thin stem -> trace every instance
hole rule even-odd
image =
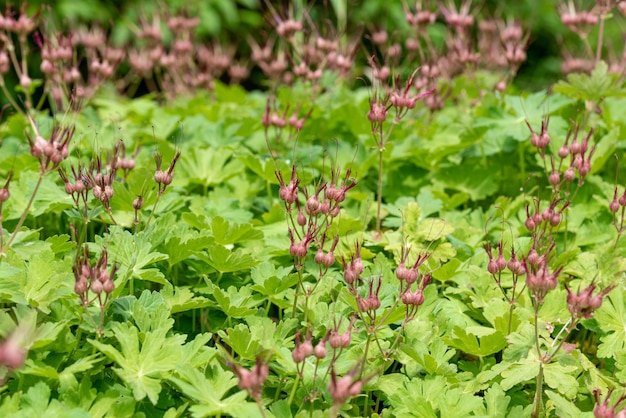
[[[534,318],[535,338],[535,342],[538,358],[541,358],[541,353],[539,341],[539,337],[538,318],[538,313],[539,307],[537,302],[534,311]]]
[[[543,378],[544,360],[542,357],[539,342],[538,314],[539,308],[539,303],[535,301],[534,317],[535,337],[535,343],[538,357],[539,361],[539,372],[537,376],[536,390],[534,398],[534,408],[532,414],[532,418],[538,418],[542,408],[542,392]]]
[[[377,232],[381,232],[381,213],[382,199],[383,179],[382,181],[383,173],[383,152],[384,148],[379,148],[379,154],[378,177],[377,200],[377,209],[376,224],[376,228]]]
[[[28,202],[26,207],[23,212],[21,217],[18,222],[14,230],[2,251],[3,254],[10,246],[23,224],[34,201],[35,197],[42,182],[45,173],[41,172],[34,189]]]
[[[266,415],[260,397],[256,399],[256,403],[258,407],[261,414],[262,418],[266,418]]]
[[[601,58],[602,49],[603,43],[603,37],[605,18],[606,16],[603,12],[600,16],[599,30],[598,35],[598,42],[596,50],[595,64],[597,65],[599,62]]]
[[[537,383],[535,395],[534,400],[534,408],[532,413],[532,417],[535,418],[539,417],[542,409],[542,391],[543,381],[544,363],[540,361],[539,365],[540,369],[539,368],[539,373],[537,377]]]
[[[292,403],[295,396],[296,391],[299,384],[300,378],[300,374],[298,373],[290,394],[288,401],[288,405],[289,407]]]

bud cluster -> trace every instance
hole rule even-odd
[[[356,379],[356,377],[359,367],[357,366],[344,376],[339,379],[333,368],[331,371],[331,379],[328,386],[328,391],[335,407],[342,405],[351,397],[357,396],[361,393],[365,381],[362,379]]]
[[[263,385],[267,379],[269,374],[269,365],[260,358],[257,357],[255,365],[249,370],[239,366],[231,366],[233,369],[239,380],[238,385],[241,390],[246,390],[250,397],[258,401],[261,399]]]
[[[76,206],[79,206],[80,202],[86,207],[89,196],[88,192],[92,189],[92,182],[90,179],[88,172],[80,163],[77,167],[72,166],[71,171],[75,182],[71,182],[65,171],[61,168],[58,169],[59,174],[64,183],[64,191],[71,196]]]
[[[49,33],[36,38],[37,43],[41,50],[42,60],[40,68],[46,79],[46,87],[50,93],[52,101],[57,111],[64,110],[68,103],[72,106],[72,110],[78,110],[83,99],[91,98],[105,82],[113,77],[116,67],[122,60],[125,52],[120,48],[112,47],[104,32],[99,27],[95,26],[91,29],[81,28],[76,32],[60,33]],[[79,68],[80,64],[87,66],[85,75]]]
[[[305,15],[297,20],[290,9],[290,16],[283,16],[270,4],[270,12],[269,21],[273,23],[275,33],[263,47],[252,40],[249,41],[252,52],[252,58],[270,80],[290,84],[299,79],[314,87],[313,98],[319,91],[319,83],[324,71],[331,71],[342,77],[346,77],[351,73],[354,62],[354,55],[359,43],[355,40],[342,45],[344,37],[340,36],[326,23],[324,28],[316,27],[311,18]]]
[[[38,159],[40,163],[40,173],[43,174],[57,169],[62,161],[68,157],[69,153],[69,144],[75,132],[75,125],[63,127],[57,126],[53,127],[49,139],[45,139],[41,134],[38,129],[35,129],[35,139],[32,139],[30,135],[26,133],[27,138],[29,142],[31,155]]]
[[[352,169],[348,169],[343,179],[339,178],[339,168],[331,169],[331,181],[320,179],[312,192],[302,186],[294,164],[292,164],[290,183],[286,183],[279,169],[275,173],[279,182],[279,197],[284,203],[290,223],[288,231],[290,238],[290,254],[294,257],[294,261],[297,268],[301,268],[312,244],[316,246],[315,262],[320,266],[320,278],[335,261],[334,251],[338,243],[338,237],[333,237],[329,252],[324,252],[325,241],[329,240],[328,230],[334,219],[339,215],[341,203],[345,200],[346,195],[349,190],[356,186],[356,181],[350,177]]]
[[[410,250],[409,245],[403,245],[400,256],[400,261],[396,270],[395,274],[400,282],[400,297],[402,302],[406,307],[407,316],[406,320],[412,319],[417,312],[418,307],[424,303],[424,291],[432,279],[431,273],[425,273],[420,272],[420,267],[430,258],[430,253],[427,252],[419,254],[415,262],[411,265],[408,261]],[[415,290],[411,290],[415,282],[416,284]]]
[[[173,180],[173,173],[176,164],[179,158],[180,158],[181,152],[177,151],[172,159],[169,167],[165,170],[161,170],[162,162],[162,155],[158,153],[155,153],[154,156],[156,164],[156,169],[155,173],[153,177],[158,186],[158,196],[162,195],[165,191],[168,185],[170,185]]]
[[[549,146],[550,142],[550,136],[548,131],[549,119],[550,118],[546,117],[542,120],[541,129],[539,134],[534,130],[528,121],[525,121],[531,133],[531,144],[539,150],[542,158],[545,158],[545,149]]]
[[[289,135],[287,141],[291,140],[293,136],[302,130],[306,121],[310,116],[313,110],[313,107],[305,114],[301,116],[301,105],[298,105],[294,111],[289,114],[290,104],[287,105],[282,113],[278,111],[275,98],[268,97],[266,105],[266,109],[262,119],[262,123],[265,129],[266,137],[268,134],[268,128],[271,127],[275,128],[275,138],[276,142],[279,142],[283,131],[286,127]]]
[[[595,399],[596,405],[593,412],[595,418],[626,418],[626,409],[622,409],[620,412],[615,412],[626,399],[626,394],[621,395],[613,405],[614,406],[609,406],[609,402],[614,389],[609,390],[603,402],[600,398],[601,392],[599,389],[594,389],[593,394]]]
[[[363,298],[360,294],[357,294],[357,306],[361,312],[366,313],[371,317],[374,317],[377,309],[381,306],[381,302],[379,296],[380,289],[382,284],[382,279],[380,276],[377,280],[376,288],[374,290],[374,280],[369,280],[369,291],[367,297]]]
[[[360,247],[358,241],[355,245],[355,253],[351,255],[349,260],[347,260],[342,256],[340,259],[343,266],[344,271],[343,276],[345,281],[348,285],[352,292],[356,292],[356,289],[358,285],[358,281],[361,279],[361,275],[364,269],[364,266],[361,258]]]
[[[542,304],[547,293],[551,290],[555,289],[558,283],[558,278],[563,268],[560,267],[550,272],[549,261],[550,254],[554,248],[554,244],[552,244],[543,255],[539,255],[534,247],[530,250],[528,255],[524,261],[524,267],[526,271],[526,285],[533,297],[533,301],[536,307]]]
[[[0,10],[0,86],[5,86],[5,77],[13,67],[20,86],[25,92],[24,106],[28,109],[32,108],[31,88],[33,84],[28,72],[28,66],[22,64],[26,62],[26,57],[29,53],[28,36],[36,29],[39,24],[39,12],[32,16],[28,16],[27,11],[28,4],[24,2],[18,14],[14,13],[11,8],[10,4],[6,7],[4,15]],[[13,101],[11,97],[6,98],[16,107],[17,103]],[[18,43],[14,43],[14,36],[17,37]],[[3,88],[3,92],[7,94],[7,90]],[[21,111],[21,108],[16,108],[16,111]]]
[[[549,228],[555,228],[560,225],[564,213],[569,206],[570,202],[568,201],[563,202],[559,199],[553,199],[545,209],[541,210],[541,201],[537,198],[534,202],[534,210],[532,215],[530,211],[530,205],[526,204],[526,214],[525,227],[536,236],[538,241],[545,237]],[[560,209],[556,209],[559,204],[561,205]]]
[[[103,247],[99,258],[94,265],[90,265],[88,245],[85,245],[82,252],[78,253],[74,263],[73,269],[75,278],[75,284],[74,289],[81,300],[81,305],[86,308],[96,299],[100,302],[100,307],[103,308],[109,296],[113,291],[115,287],[114,282],[114,277],[118,267],[115,264],[108,272],[108,251]],[[89,290],[95,295],[93,299],[89,299]]]
[[[593,293],[596,287],[593,283],[581,290],[576,295],[565,283],[565,287],[568,293],[567,298],[568,309],[571,314],[573,319],[576,320],[583,318],[590,319],[594,311],[602,305],[603,299],[608,293],[616,287],[613,285],[609,286],[595,295]]]
[[[590,73],[602,58],[604,50],[609,49],[606,60],[609,64],[608,68],[610,72],[621,76],[625,70],[624,55],[612,49],[610,44],[607,49],[603,44],[603,33],[605,21],[613,16],[612,10],[615,6],[625,16],[626,2],[611,1],[595,1],[593,7],[587,10],[577,10],[576,4],[572,1],[564,2],[559,6],[559,12],[562,24],[577,35],[586,46],[582,55],[575,55],[566,48],[562,47],[564,58],[561,65],[561,71],[565,74],[576,72]],[[594,52],[589,43],[589,36],[596,26],[600,26],[598,43]]]
[[[113,184],[115,182],[117,169],[117,161],[119,153],[119,147],[117,147],[111,163],[107,165],[102,163],[102,158],[99,156],[95,158],[90,167],[88,179],[89,180],[89,184],[88,188],[92,190],[93,196],[100,201],[105,209],[111,214],[111,209],[110,202],[114,193]]]

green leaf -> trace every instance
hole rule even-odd
[[[557,416],[564,417],[583,417],[582,411],[571,401],[563,397],[557,393],[550,390],[545,390],[545,393],[548,397],[550,401],[546,403],[546,409],[551,409],[553,406]]]
[[[452,336],[445,339],[449,345],[469,354],[482,357],[490,355],[501,351],[506,345],[506,340],[503,333],[492,328],[475,326],[464,328],[455,325],[452,332]]]
[[[567,76],[567,81],[560,81],[553,87],[553,91],[559,93],[578,99],[598,103],[605,97],[614,96],[623,96],[626,92],[618,83],[619,79],[619,75],[608,72],[608,66],[606,62],[600,61],[590,75],[582,73],[572,73]]]
[[[196,147],[184,153],[177,167],[177,174],[176,178],[184,178],[190,183],[196,183],[206,187],[218,185],[235,176],[241,172],[240,162],[236,160],[231,159],[232,152],[228,147],[212,148],[200,148]]]
[[[167,260],[170,267],[186,260],[200,252],[212,244],[212,240],[208,237],[202,237],[190,238],[184,241],[181,241],[185,238],[178,237],[174,237],[169,240],[164,248],[168,256]]]
[[[512,365],[501,373],[502,378],[501,385],[503,390],[507,391],[516,385],[530,381],[536,378],[539,373],[539,363],[536,358],[530,356]]]
[[[39,249],[37,256],[32,258],[27,262],[13,258],[5,259],[0,266],[0,297],[15,303],[28,304],[39,309],[45,313],[49,313],[51,304],[57,300],[69,297],[74,294],[73,287],[74,278],[71,272],[71,259],[57,260],[49,244]]]
[[[577,371],[578,367],[574,365],[563,365],[558,362],[553,362],[548,364],[544,368],[544,375],[545,383],[550,387],[557,390],[568,398],[571,399],[575,398],[578,392],[579,384],[576,377],[572,376],[572,373]]]
[[[258,296],[260,295],[252,295],[252,290],[248,287],[242,287],[238,289],[233,286],[231,286],[225,291],[213,284],[210,280],[206,279],[205,281],[208,287],[208,292],[213,295],[214,298],[217,302],[219,308],[229,317],[240,318],[253,314],[257,311],[255,308],[263,302],[263,299]]]
[[[211,224],[211,230],[216,243],[223,245],[226,245],[238,243],[250,240],[263,239],[263,234],[260,230],[256,229],[250,224],[240,224],[232,223],[219,216],[213,216]]]
[[[166,311],[165,320],[161,317],[156,324],[143,324],[143,339],[139,339],[139,330],[126,324],[116,323],[112,326],[112,331],[119,344],[121,351],[111,345],[88,339],[89,342],[117,364],[113,369],[118,376],[132,388],[134,397],[138,402],[147,396],[153,404],[157,403],[161,389],[162,380],[166,378],[173,369],[176,362],[181,356],[181,347],[185,339],[184,335],[178,335],[167,337],[167,333],[173,322]],[[137,316],[148,315],[150,310],[143,307],[143,311],[138,309]],[[170,326],[166,326],[163,322],[169,322]],[[146,291],[142,296],[150,294]],[[146,296],[145,303],[150,296]],[[138,300],[136,306],[141,305]]]
[[[604,298],[604,303],[595,313],[595,318],[601,326],[606,335],[601,336],[598,348],[597,356],[603,358],[613,357],[615,354],[624,350],[626,346],[626,306],[623,295],[622,289],[616,289]]]
[[[511,400],[511,397],[507,396],[498,383],[494,383],[485,393],[484,397],[487,410],[487,415],[491,418],[503,418],[507,417],[506,412]]]
[[[197,296],[191,289],[190,287],[166,286],[161,290],[161,294],[163,297],[165,302],[169,308],[171,314],[188,311],[190,310],[204,308],[215,305],[214,303],[208,299],[201,296]]]
[[[118,229],[110,235],[112,242],[108,245],[109,259],[118,264],[119,268],[115,285],[114,296],[120,294],[126,284],[131,278],[159,283],[164,285],[168,283],[163,274],[159,269],[147,267],[153,264],[167,259],[168,255],[153,250],[153,248],[145,233],[141,232],[133,235],[128,231],[121,231]]]
[[[168,380],[175,384],[184,394],[197,402],[190,409],[192,416],[196,418],[213,416],[222,414],[237,417],[247,418],[258,414],[257,404],[246,401],[247,393],[243,391],[237,392],[230,396],[225,397],[227,393],[237,385],[237,379],[231,372],[218,369],[216,366],[208,367],[205,375],[195,368],[177,368],[177,376],[172,376]]]
[[[242,249],[231,250],[222,245],[217,244],[210,247],[206,253],[199,254],[198,257],[219,272],[222,273],[234,272],[242,270],[247,270],[256,265],[256,260]]]

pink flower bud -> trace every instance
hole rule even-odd
[[[84,294],[87,290],[88,284],[86,279],[82,278],[81,279],[75,282],[75,284],[74,289],[76,294],[80,295]]]
[[[501,271],[505,269],[507,265],[507,263],[503,255],[502,250],[500,250],[500,253],[497,260],[496,259],[496,263],[498,271]]]
[[[307,199],[305,209],[309,214],[316,214],[320,206],[320,203],[318,198],[315,194]]]
[[[331,333],[331,334],[329,338],[329,344],[331,348],[336,349],[340,348],[342,345],[342,337],[336,330]]]
[[[19,368],[23,366],[27,356],[27,352],[25,348],[19,346],[13,339],[9,338],[0,345],[0,363],[10,369],[14,370]]]
[[[307,222],[306,216],[303,213],[299,208],[297,218],[297,223],[301,226],[305,226]]]
[[[321,359],[325,358],[327,354],[327,351],[324,340],[322,340],[315,346],[314,351],[313,353],[316,358]]]
[[[560,174],[558,171],[554,171],[550,174],[549,179],[549,181],[551,185],[556,187],[560,182]]]
[[[107,295],[113,292],[113,291],[115,287],[113,280],[109,279],[103,285],[103,289]]]
[[[314,261],[318,264],[323,265],[324,263],[325,258],[325,254],[322,247],[320,247],[316,252],[314,259]]]
[[[359,294],[357,297],[357,306],[361,312],[367,312],[370,308],[369,304],[369,300],[365,299],[363,299]]]
[[[325,255],[324,260],[322,264],[326,267],[329,267],[333,265],[335,261],[334,253],[330,252]]]
[[[308,357],[313,354],[313,347],[310,336],[301,344],[300,348],[302,353],[302,354],[305,358]]]
[[[98,280],[93,280],[92,279],[90,288],[92,292],[98,295],[103,291],[103,284]]]

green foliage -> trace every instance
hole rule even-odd
[[[17,368],[1,357],[0,416],[31,417],[249,416],[530,417],[538,381],[542,412],[548,416],[590,416],[594,404],[593,389],[607,390],[626,386],[626,309],[624,294],[623,204],[615,215],[607,208],[615,192],[613,155],[624,156],[623,82],[600,63],[591,75],[571,75],[553,91],[489,93],[473,79],[464,96],[432,115],[418,112],[397,123],[380,157],[384,166],[381,232],[375,231],[372,203],[377,196],[377,159],[366,115],[370,90],[341,87],[321,91],[297,141],[270,137],[268,150],[262,123],[266,95],[217,82],[211,98],[201,95],[158,104],[149,98],[123,100],[103,95],[74,116],[80,134],[63,169],[96,155],[90,137],[97,128],[99,143],[112,145],[121,135],[128,150],[140,145],[134,170],[116,176],[110,211],[90,192],[83,208],[74,202],[55,172],[44,175],[32,205],[28,204],[40,174],[20,134],[29,125],[15,116],[0,125],[3,146],[13,154],[0,156],[0,178],[13,171],[9,198],[2,206],[0,270],[0,345],[16,343],[26,357]],[[596,128],[589,146],[595,148],[589,176],[553,193],[563,224],[528,231],[524,224],[538,203],[541,217],[553,192],[544,175],[554,169],[562,175],[571,162],[550,159],[566,141],[572,119]],[[532,268],[528,250],[540,249],[545,237],[551,237],[545,271],[562,271],[553,289],[539,299],[526,280]],[[330,178],[338,190],[354,181],[336,217],[321,216],[303,228],[296,217],[301,211],[307,222],[315,216],[306,201],[312,196],[327,196]],[[591,314],[572,315],[571,295],[590,285],[612,290]],[[513,249],[526,268],[518,278],[507,268],[491,275],[485,241],[494,254],[511,261]],[[548,114],[551,143],[544,159],[530,143],[528,124],[537,131]],[[235,22],[242,8],[209,1],[198,13],[228,17],[223,24]],[[289,208],[279,193],[291,181],[293,163],[305,198]],[[155,183],[154,154],[162,152],[162,167],[166,172],[178,150],[182,151],[167,187]],[[111,274],[113,290],[80,292],[80,277],[97,273],[100,284]],[[349,284],[346,273],[356,259],[364,265],[359,279]],[[298,348],[310,346],[327,350],[296,362]],[[399,278],[399,264],[417,273],[417,285]],[[327,265],[312,260],[318,250],[327,255],[332,245],[335,260]],[[350,383],[355,392],[338,399],[336,382]],[[298,84],[277,94],[285,101],[307,87]],[[267,377],[257,387],[248,381],[264,365]],[[579,101],[602,107],[603,112],[582,113]],[[349,13],[341,1],[331,2],[339,18]],[[360,14],[379,14],[376,3],[367,2]],[[366,310],[361,306],[373,298],[380,306]],[[307,256],[299,256],[297,244],[306,243]],[[327,234],[324,242],[311,237],[320,231]],[[412,306],[406,295],[424,300]],[[251,10],[256,4],[239,2]]]

